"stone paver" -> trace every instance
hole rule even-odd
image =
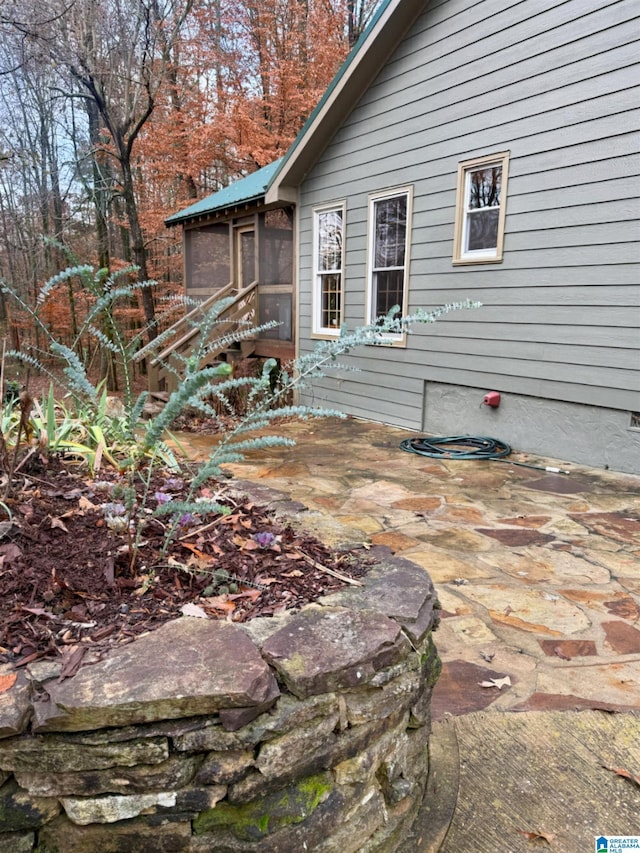
[[[351,419],[324,422],[322,428],[306,423],[286,424],[278,431],[296,439],[297,446],[252,453],[245,463],[228,466],[233,476],[281,491],[309,508],[299,513],[300,525],[319,532],[330,544],[382,544],[428,571],[441,601],[444,617],[435,638],[445,669],[434,693],[434,718],[482,709],[555,708],[640,708],[640,477],[514,454],[504,462],[437,460],[403,452],[398,445],[410,432]],[[571,471],[568,476],[514,465],[514,461],[541,466],[554,465]],[[479,682],[508,676],[512,685],[481,687]],[[208,439],[188,437],[195,453],[206,448]]]

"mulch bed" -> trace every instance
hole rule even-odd
[[[21,666],[41,658],[64,655],[67,676],[77,669],[86,650],[103,650],[129,641],[183,614],[240,622],[297,608],[347,584],[339,576],[356,580],[366,574],[367,553],[329,550],[322,542],[277,520],[269,511],[247,499],[234,499],[227,484],[212,481],[201,492],[202,498],[217,499],[228,508],[228,513],[200,514],[186,519],[166,555],[160,554],[169,518],[145,517],[137,559],[132,566],[126,531],[113,529],[119,518],[112,514],[122,482],[117,472],[103,472],[93,481],[83,469],[64,461],[35,456],[28,472],[23,471],[6,502],[12,519],[0,525],[0,662]],[[152,509],[168,499],[179,501],[185,492],[185,481],[175,476],[155,474],[146,504]]]

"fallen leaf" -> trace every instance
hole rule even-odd
[[[180,611],[183,615],[188,616],[200,618],[208,618],[207,614],[202,608],[195,604],[190,602],[184,605],[180,608]]]
[[[50,523],[50,527],[53,529],[57,528],[61,529],[65,532],[69,532],[63,521],[59,518],[52,517]]]
[[[221,595],[202,599],[203,603],[215,610],[230,614],[235,610],[236,605],[230,598],[228,595]]]
[[[495,687],[501,690],[505,686],[511,686],[511,681],[509,676],[504,676],[506,677],[496,679],[492,679],[484,681],[479,683],[481,687],[486,688],[491,688]]]
[[[0,556],[2,559],[2,565],[8,567],[22,556],[22,551],[15,543],[8,543],[0,546]]]
[[[81,496],[78,501],[79,509],[83,511],[96,509],[98,507],[92,503],[89,499],[84,496]]]
[[[69,678],[76,674],[81,665],[87,650],[87,646],[79,646],[69,655],[61,670],[58,680],[58,683],[62,681],[66,678]]]
[[[249,600],[254,601],[262,595],[262,590],[254,588],[247,588],[238,593],[233,593],[228,595],[229,600],[232,601],[244,598]]]
[[[517,830],[520,834],[524,836],[527,840],[532,841],[544,840],[550,844],[553,840],[555,838],[555,834],[545,832],[529,831]]]
[[[21,610],[25,611],[37,616],[43,616],[49,619],[54,620],[55,616],[51,613],[42,608],[34,607],[22,607]]]
[[[603,768],[617,775],[627,779],[635,784],[640,787],[640,777],[633,774],[629,771],[623,768],[616,768],[602,764]]]
[[[12,687],[15,682],[17,678],[17,673],[10,673],[12,674],[0,675],[0,694],[4,693]]]
[[[291,572],[285,573],[281,576],[283,577],[288,578],[296,577],[300,577],[305,576],[303,572],[299,570],[292,570]]]
[[[186,548],[192,552],[195,556],[202,560],[208,561],[209,557],[195,546],[186,542],[182,542],[182,547]]]

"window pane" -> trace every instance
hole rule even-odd
[[[321,271],[341,269],[342,257],[342,210],[335,210],[318,213],[318,269]]]
[[[379,201],[375,203],[375,248],[374,267],[379,268],[403,266],[405,261],[406,232],[407,218],[407,195],[397,196],[397,197]]]
[[[489,210],[481,210],[468,213],[467,244],[466,251],[486,249],[493,249],[497,247],[499,215],[499,210],[496,208]]]
[[[403,302],[404,270],[390,270],[373,273],[373,281],[375,297],[375,317],[378,318],[387,315],[390,310],[396,305],[402,308]]]
[[[470,171],[469,191],[468,208],[475,209],[500,205],[500,199],[502,168],[500,165],[487,168]]]
[[[254,231],[246,231],[240,233],[241,271],[241,280],[239,283],[241,287],[246,287],[255,279],[255,235]]]
[[[340,274],[329,274],[322,276],[321,282],[321,326],[325,328],[338,328],[340,324],[341,300],[341,278]]]

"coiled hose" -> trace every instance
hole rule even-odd
[[[511,454],[511,447],[505,442],[491,437],[473,436],[440,436],[404,439],[400,444],[400,449],[420,455],[440,459],[469,460],[493,460],[531,469],[566,475],[571,474],[569,470],[551,466],[543,466],[512,460],[504,459]]]
[[[425,438],[427,437],[405,439],[399,444],[403,450],[425,456],[444,459],[497,459],[507,456],[511,453],[511,447],[503,441],[489,437],[475,436],[441,436]]]

